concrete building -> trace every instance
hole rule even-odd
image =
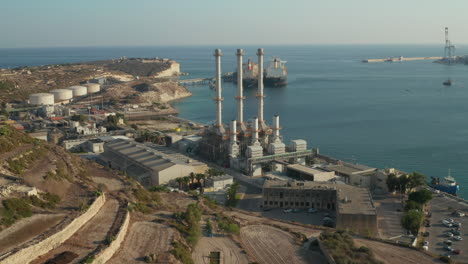
[[[336,175],[342,177],[343,181],[347,183],[355,186],[369,188],[371,187],[372,177],[377,170],[378,169],[359,164],[355,164],[340,162],[340,164],[335,164],[322,167],[327,170],[334,171]]]
[[[228,175],[222,175],[224,176],[211,177],[213,178],[206,179],[206,187],[204,188],[204,192],[215,192],[226,189],[227,188],[231,185],[233,184],[233,177]]]
[[[336,212],[336,228],[341,229],[348,229],[364,235],[372,234],[376,234],[377,230],[377,212],[372,200],[369,190],[365,188],[360,188],[345,184],[316,182],[308,181],[294,181],[266,180],[263,187],[263,202],[262,204],[264,208],[303,208],[301,209],[314,208],[320,210],[331,210]]]
[[[315,168],[308,167],[300,164],[289,164],[291,165],[287,165],[287,173],[290,177],[302,180],[313,181],[317,181],[324,182],[336,179],[336,176],[334,171],[326,170],[322,168],[317,167]]]
[[[152,144],[143,144],[131,141],[121,139],[117,139],[104,145],[104,153],[101,154],[101,159],[112,168],[126,172],[128,176],[133,177],[145,186],[149,186],[166,184],[170,181],[180,177],[188,176],[192,173],[204,173],[208,167],[205,163],[192,159],[173,150]]]

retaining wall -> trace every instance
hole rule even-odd
[[[336,264],[335,260],[334,259],[323,244],[323,243],[318,236],[317,240],[320,248],[322,252],[329,264]]]
[[[130,214],[127,210],[123,223],[120,228],[115,238],[108,247],[102,250],[102,251],[95,255],[95,260],[91,263],[103,264],[107,262],[116,252],[120,247],[124,239],[129,227],[130,219]]]
[[[22,263],[26,264],[32,261],[38,257],[45,254],[59,246],[69,238],[75,233],[94,216],[97,214],[105,202],[106,199],[104,194],[102,194],[93,202],[86,212],[82,214],[73,220],[70,224],[60,231],[28,247],[24,248],[12,253],[0,260],[0,264],[15,264]]]

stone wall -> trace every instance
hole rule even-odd
[[[321,250],[326,259],[329,264],[336,264],[335,260],[334,259],[323,244],[323,242],[319,239],[321,238],[317,238],[318,243]]]
[[[127,210],[123,223],[120,228],[115,238],[108,247],[102,250],[102,251],[95,255],[95,260],[91,263],[103,264],[107,262],[116,252],[120,247],[125,237],[128,230],[130,219],[130,214]]]
[[[61,245],[65,241],[69,238],[76,232],[94,216],[97,214],[105,202],[106,199],[104,193],[102,195],[96,198],[96,199],[85,213],[82,214],[73,220],[70,224],[60,231],[42,240],[37,243],[25,248],[23,248],[15,252],[11,252],[10,254],[5,254],[1,260],[0,259],[0,264],[13,264],[22,263],[26,264],[32,261],[38,257],[45,254]]]

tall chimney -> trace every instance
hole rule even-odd
[[[237,87],[238,89],[236,98],[238,102],[238,121],[241,125],[244,122],[243,117],[243,101],[245,98],[243,95],[243,69],[242,71],[243,57],[244,53],[243,49],[237,49],[237,54],[236,52],[237,58]]]
[[[276,139],[280,137],[280,133],[279,116],[277,115],[276,114],[273,118],[273,125],[274,135],[273,133],[274,139]]]
[[[263,100],[265,96],[264,97],[263,89],[264,91],[263,82],[263,58],[264,52],[263,48],[259,48],[257,52],[258,60],[258,90],[257,94],[258,102],[258,121],[262,124],[264,124],[263,108],[264,104]]]
[[[258,142],[259,134],[258,136],[259,126],[259,121],[257,117],[255,117],[252,121],[252,140],[251,145],[259,145],[259,140]]]
[[[216,96],[213,101],[216,101],[217,107],[217,114],[216,125],[221,131],[222,123],[222,102],[223,98],[222,97],[221,76],[221,58],[222,54],[221,49],[216,49],[214,55],[216,59]]]
[[[231,143],[235,143],[236,142],[237,134],[237,124],[236,120],[232,120],[231,122],[230,129],[230,137],[231,135],[230,139]]]

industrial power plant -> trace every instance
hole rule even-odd
[[[224,55],[220,49],[216,49],[214,53],[216,64],[216,76],[215,78],[216,96],[214,100],[216,104],[216,123],[203,131],[199,145],[200,153],[204,158],[225,166],[230,167],[250,176],[262,176],[262,168],[267,168],[272,171],[284,171],[284,166],[293,163],[305,165],[306,157],[314,154],[314,150],[307,150],[307,141],[299,139],[297,140],[292,140],[290,146],[286,146],[280,133],[281,128],[278,115],[274,116],[272,120],[272,126],[268,125],[264,117],[264,100],[263,65],[264,51],[262,47],[257,50],[259,72],[258,77],[258,90],[256,95],[258,102],[258,113],[247,122],[244,118],[243,101],[245,98],[243,94],[242,70],[244,50],[239,48],[236,53],[237,59],[237,96],[234,97],[237,102],[237,120],[233,120],[228,124],[224,124],[222,118],[222,103],[224,99],[222,96],[222,86],[221,57]]]

